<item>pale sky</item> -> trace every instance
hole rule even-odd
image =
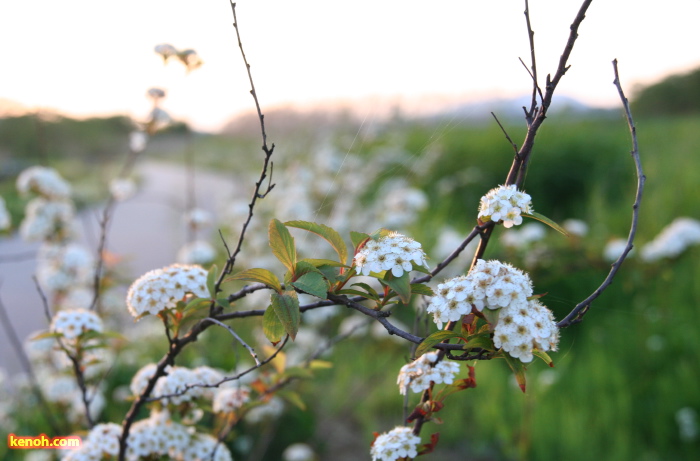
[[[426,108],[494,97],[511,97],[529,93],[530,81],[517,57],[529,58],[522,0],[437,0],[432,2],[408,0],[238,0],[237,12],[244,43],[263,110],[285,105],[304,106],[356,100],[371,101],[370,110],[386,110],[396,104]],[[0,71],[0,113],[6,99],[34,110],[51,109],[78,116],[119,113],[143,118],[149,108],[145,90],[156,85],[169,91],[163,107],[176,118],[188,120],[197,129],[217,129],[234,115],[253,108],[246,74],[236,43],[229,0],[50,0],[0,0],[0,41],[3,50]],[[571,59],[572,68],[562,81],[558,91],[590,105],[616,105],[611,60],[618,58],[623,83],[630,94],[635,83],[650,83],[672,72],[686,71],[700,65],[699,0],[635,0],[593,0]],[[553,73],[580,1],[570,0],[530,0],[540,74]],[[188,75],[176,61],[165,66],[152,49],[160,42],[197,50],[205,65]]]

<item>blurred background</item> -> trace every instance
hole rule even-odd
[[[600,285],[629,230],[635,183],[630,136],[612,81],[611,59],[619,58],[623,86],[631,100],[647,182],[635,249],[608,290],[594,303],[584,322],[564,330],[553,369],[538,361],[528,366],[526,394],[521,393],[505,363],[497,361],[476,364],[477,387],[447,398],[442,424],[427,424],[422,437],[440,431],[439,449],[425,460],[577,460],[582,459],[695,460],[700,456],[700,357],[699,270],[700,208],[697,204],[700,129],[700,55],[686,43],[695,43],[698,2],[678,1],[662,12],[649,3],[619,1],[592,5],[549,117],[539,134],[525,185],[536,210],[570,229],[568,238],[529,220],[511,231],[498,227],[486,254],[528,271],[543,302],[561,318]],[[0,188],[13,224],[0,234],[0,297],[20,340],[46,327],[40,296],[32,281],[38,244],[24,242],[17,234],[27,202],[14,187],[18,174],[32,164],[53,167],[72,185],[81,241],[94,252],[99,234],[97,217],[129,149],[129,135],[147,118],[152,102],[144,95],[150,86],[164,87],[167,95],[158,105],[169,114],[169,123],[151,137],[131,176],[137,191],[116,208],[108,242],[114,287],[111,325],[139,347],[121,347],[104,384],[107,404],[98,420],[119,422],[128,406],[123,393],[136,369],[163,356],[165,342],[154,318],[134,323],[122,316],[125,287],[143,272],[175,262],[184,244],[204,239],[216,250],[209,263],[224,261],[219,231],[230,244],[238,234],[262,159],[259,125],[233,33],[228,2],[151,2],[141,8],[127,1],[110,11],[93,3],[73,1],[61,4],[0,5],[0,34],[21,34],[27,39],[3,51],[8,69],[0,79]],[[412,2],[354,3],[352,8],[332,7],[320,2],[240,2],[237,10],[271,142],[275,143],[274,191],[260,203],[238,267],[267,267],[282,276],[283,269],[268,252],[266,228],[270,218],[310,220],[332,226],[347,238],[349,231],[397,230],[421,242],[434,265],[451,252],[474,225],[480,196],[505,180],[513,151],[489,112],[494,112],[518,145],[526,132],[521,107],[529,102],[529,78],[516,57],[529,57],[521,4],[477,7],[448,2],[427,10]],[[411,349],[336,306],[304,315],[302,331],[287,360],[299,363],[339,334],[355,330],[321,357],[334,365],[293,385],[306,404],[304,411],[288,402],[277,416],[242,424],[228,443],[236,459],[278,460],[292,443],[307,443],[321,460],[367,459],[373,431],[382,432],[402,423],[404,401],[395,384],[398,371],[411,355]],[[4,329],[1,335],[3,382],[0,431],[21,434],[50,432],[21,375],[22,367]],[[541,75],[553,72],[577,6],[535,0],[531,4]],[[205,364],[230,371],[246,363],[246,354],[223,332],[211,331],[182,357],[182,364]],[[195,49],[204,64],[189,71],[174,58],[165,63],[152,47],[163,42]],[[420,300],[392,317],[423,336],[435,330]],[[194,231],[182,215],[196,207],[209,213],[211,225]],[[295,233],[300,253],[315,257],[326,248],[312,237]],[[467,251],[436,280],[463,273],[472,258]],[[238,327],[251,342],[258,341],[259,320],[251,319]],[[244,299],[233,309],[265,308],[265,294]],[[22,459],[19,453],[0,448],[3,459]],[[409,412],[418,397],[410,395]]]

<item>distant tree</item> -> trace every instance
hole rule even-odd
[[[639,89],[633,98],[632,109],[636,114],[645,116],[700,113],[700,68],[689,73],[672,75],[658,83]]]

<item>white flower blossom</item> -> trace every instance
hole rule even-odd
[[[0,231],[5,230],[10,228],[11,224],[11,217],[6,207],[5,199],[0,195]]]
[[[50,200],[61,200],[68,199],[71,194],[71,190],[70,186],[60,175],[57,171],[51,168],[40,166],[33,166],[26,169],[20,173],[16,182],[17,191],[26,196],[30,191]]]
[[[223,413],[232,413],[241,407],[250,400],[250,391],[247,387],[241,386],[239,387],[234,387],[218,389],[213,400],[213,411],[216,413],[220,412]]]
[[[20,226],[20,234],[25,241],[36,241],[54,239],[62,240],[71,236],[74,232],[74,222],[75,210],[72,202],[65,200],[51,200],[41,197],[37,197],[28,202],[25,208],[25,216]]]
[[[62,310],[56,313],[52,320],[50,328],[51,332],[61,334],[63,338],[71,340],[75,339],[84,333],[89,331],[100,332],[104,331],[102,321],[96,313],[83,309],[76,309],[74,310]]]
[[[136,318],[145,314],[156,314],[162,310],[172,308],[188,294],[204,298],[209,296],[208,290],[206,286],[207,272],[199,266],[191,265],[174,264],[163,268],[147,272],[134,282],[129,289],[127,296],[127,306],[131,314]]]
[[[391,271],[394,276],[400,277],[406,272],[410,272],[413,268],[413,264],[427,267],[426,257],[420,243],[399,233],[393,232],[377,240],[369,239],[356,255],[354,260],[359,272],[366,276],[373,272]]]
[[[405,395],[409,387],[415,393],[421,392],[429,388],[432,382],[436,384],[452,384],[454,381],[454,377],[459,371],[459,364],[454,362],[444,361],[436,363],[438,357],[436,352],[428,352],[412,362],[403,366],[400,371],[397,381],[401,394]]]
[[[524,192],[518,191],[515,185],[504,185],[490,190],[486,195],[481,198],[478,217],[496,222],[503,222],[504,227],[508,228],[522,223],[522,213],[532,213],[532,208],[531,197]]]
[[[678,256],[690,246],[700,244],[700,221],[686,217],[679,217],[672,222],[667,226],[650,242],[644,245],[641,250],[641,259],[647,262],[653,262],[663,258],[673,258]]]
[[[392,431],[379,435],[374,442],[371,448],[372,461],[392,461],[403,458],[413,458],[417,456],[417,447],[420,442],[420,438],[412,433],[412,428],[408,427],[395,427]]]

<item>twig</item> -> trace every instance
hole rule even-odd
[[[532,119],[537,110],[537,103],[536,96],[539,94],[541,102],[544,100],[541,89],[538,82],[534,38],[534,32],[531,25],[529,10],[529,4],[528,0],[525,0],[525,9],[524,13],[526,20],[530,49],[531,65],[532,71],[529,70],[521,58],[520,61],[526,69],[532,79],[533,83],[531,106],[529,111],[527,111],[527,118]]]
[[[514,149],[516,157],[518,154],[518,148],[516,144],[512,140],[503,126],[493,111],[491,114],[507,139]]]
[[[620,82],[617,63],[617,59],[612,61],[613,65],[615,78],[613,83],[616,87],[622,103],[630,132],[633,147],[631,154],[635,165],[637,180],[635,199],[632,208],[632,217],[630,229],[624,250],[617,260],[613,263],[609,273],[601,285],[587,298],[575,306],[573,310],[563,319],[556,325],[561,328],[580,322],[588,311],[593,300],[599,297],[606,288],[611,284],[613,279],[627,256],[633,247],[633,242],[637,231],[639,210],[642,198],[646,177],[643,172],[639,152],[636,128],[633,120],[628,101],[624,94]]]
[[[260,366],[260,361],[254,349],[247,344],[231,327],[218,320],[213,318],[208,317],[202,320],[204,321],[208,321],[216,324],[228,330],[231,335],[242,345],[247,349],[257,365]]]

